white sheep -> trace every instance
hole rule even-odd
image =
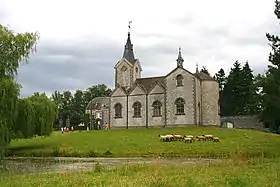
[[[179,140],[183,140],[184,137],[181,135],[176,135],[172,134],[174,138],[174,139]]]
[[[187,137],[185,138],[190,138],[194,139],[194,136],[192,135],[185,135],[184,138]]]
[[[193,141],[193,139],[188,137],[185,137],[184,140],[185,142],[192,143]]]
[[[200,142],[201,140],[204,141],[207,139],[203,136],[197,136],[196,139],[198,139]]]
[[[213,142],[220,142],[220,139],[217,137],[213,137],[212,141],[213,139]]]
[[[212,140],[213,139],[213,135],[209,135],[211,134],[207,135],[201,135],[204,136],[206,140]]]
[[[159,138],[160,136],[160,140],[163,141],[169,141],[169,138],[166,136],[162,135],[158,135]]]
[[[171,141],[175,139],[173,135],[171,134],[172,135],[167,134],[169,135],[164,135],[167,137],[169,141]]]

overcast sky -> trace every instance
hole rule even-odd
[[[128,21],[132,20],[131,29],[131,36],[136,58],[140,59],[143,68],[142,77],[166,75],[176,66],[176,60],[179,46],[181,46],[184,60],[184,67],[194,73],[196,64],[207,67],[212,75],[223,67],[227,73],[235,60],[242,62],[248,61],[255,72],[264,72],[268,62],[268,55],[270,51],[267,40],[265,36],[266,32],[275,33],[279,30],[278,22],[274,13],[274,0],[202,0],[198,1],[192,0],[107,0],[98,1],[92,0],[0,0],[0,24],[8,26],[17,32],[30,32],[39,31],[40,37],[37,48],[37,53],[32,55],[30,63],[21,65],[18,80],[22,85],[21,96],[27,96],[37,91],[50,93],[56,90],[69,90],[84,89],[92,85],[104,83],[112,88],[114,84],[114,65],[122,56],[128,29]]]

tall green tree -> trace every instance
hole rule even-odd
[[[241,68],[241,64],[237,61],[235,61],[232,68],[231,69],[227,78],[227,80],[223,90],[223,94],[224,100],[223,99],[224,105],[224,115],[229,116],[235,115],[239,115],[241,114],[243,110],[242,109],[243,103],[241,95],[242,95],[241,91],[242,73]]]
[[[39,37],[38,33],[16,33],[10,29],[4,26],[0,25],[0,107],[0,161],[3,157],[6,145],[10,140],[10,135],[12,130],[11,127],[15,126],[16,120],[18,99],[20,86],[14,81],[14,76],[17,75],[19,64],[21,61],[28,62],[28,58],[31,53],[35,50],[35,46],[37,41]]]
[[[35,119],[34,117],[33,121],[35,125],[35,129],[34,134],[41,136],[44,135],[48,136],[52,131],[53,125],[58,116],[58,108],[55,102],[48,98],[45,93],[39,94],[39,96],[36,92],[35,94],[27,99],[31,101],[34,108],[34,113]]]
[[[219,95],[220,111],[220,115],[223,116],[224,116],[225,104],[226,104],[224,100],[224,92],[223,94],[224,87],[226,83],[226,76],[224,70],[222,68],[215,74],[214,78],[218,81],[219,85]]]
[[[259,111],[259,103],[258,98],[256,81],[251,68],[250,67],[247,61],[242,68],[240,63],[237,60],[233,65],[229,74],[225,82],[224,87],[221,92],[222,98],[221,107],[225,115],[229,116],[236,115],[242,115],[257,114]],[[219,77],[221,75],[217,74],[215,75]]]
[[[272,51],[269,55],[269,59],[270,65],[268,65],[268,69],[262,81],[262,89],[263,87],[262,94],[262,111],[260,116],[262,121],[269,125],[270,128],[274,130],[278,129],[280,125],[280,69],[280,40],[279,36],[267,33],[266,36],[272,49]],[[275,8],[274,13],[279,21],[280,17],[280,2],[277,0],[275,2]]]
[[[255,78],[253,74],[253,70],[250,67],[248,61],[247,61],[242,68],[242,72],[241,87],[241,94],[243,102],[242,114],[248,115],[251,114],[256,114],[258,111],[258,103],[257,86],[255,83]]]
[[[226,76],[224,71],[222,67],[215,75],[215,77],[219,84],[219,88],[221,92],[222,91],[225,85],[226,81]]]
[[[60,124],[59,123],[61,117],[62,119],[62,115],[61,115],[63,111],[62,104],[63,94],[59,91],[55,90],[52,94],[51,96],[51,100],[55,102],[58,108],[58,117],[55,121],[54,126],[54,128],[58,129],[60,128]]]
[[[84,93],[83,91],[78,89],[74,94],[72,102],[71,117],[70,116],[71,124],[75,126],[76,126],[83,122],[85,111]]]
[[[68,90],[69,91],[64,91],[62,94],[62,98],[61,103],[62,113],[60,113],[61,116],[65,123],[66,123],[66,119],[71,115],[73,97],[72,93]]]
[[[85,97],[85,100],[84,100],[86,104],[90,102],[93,98],[98,97],[102,97],[109,96],[112,91],[104,84],[97,84],[99,85],[94,85],[86,89],[84,97]]]

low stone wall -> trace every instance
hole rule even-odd
[[[259,121],[258,117],[255,115],[242,115],[238,116],[231,116],[221,117],[221,124],[228,122],[233,124],[233,128],[247,129],[251,129],[262,130],[264,129],[264,127],[263,123]]]

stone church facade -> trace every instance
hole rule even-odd
[[[127,128],[144,127],[148,128],[153,127],[191,126],[206,125],[220,125],[219,104],[219,86],[217,81],[203,72],[199,72],[197,67],[196,73],[192,73],[183,67],[183,60],[180,48],[177,60],[177,66],[165,76],[141,78],[142,69],[140,61],[134,57],[133,45],[131,42],[130,34],[129,32],[122,59],[117,62],[115,66],[115,87],[110,96],[109,101],[109,122],[110,128]]]

